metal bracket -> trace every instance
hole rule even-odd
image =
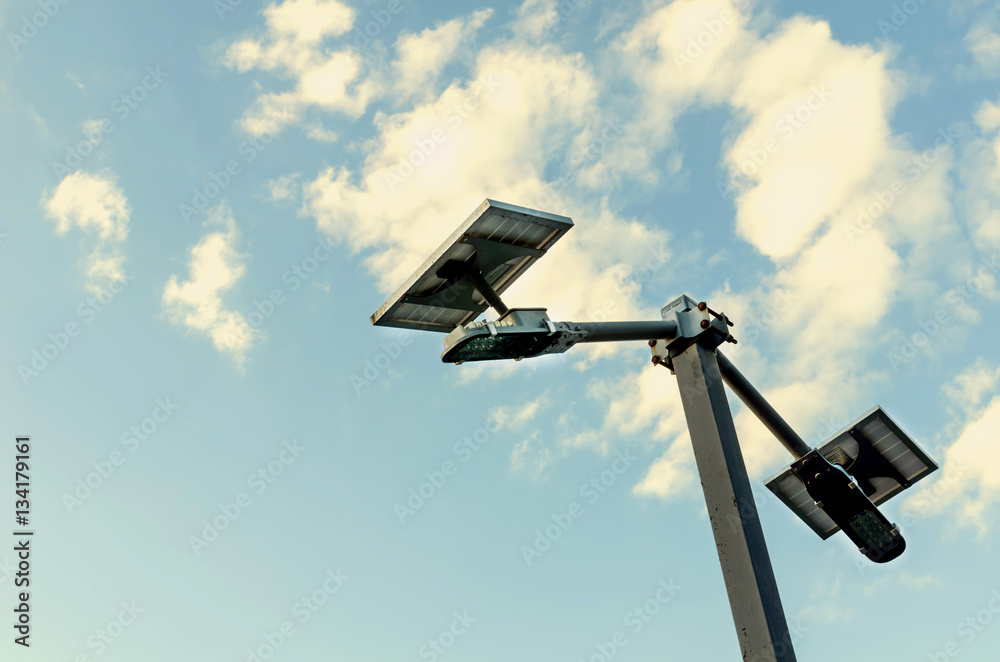
[[[724,313],[718,313],[709,308],[705,302],[698,302],[686,295],[682,295],[660,310],[663,320],[674,320],[677,325],[677,335],[671,339],[665,339],[663,343],[651,340],[649,343],[652,350],[652,362],[656,365],[662,365],[668,368],[674,375],[673,358],[695,343],[713,351],[724,342],[737,342],[728,330],[733,324]]]

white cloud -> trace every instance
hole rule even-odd
[[[648,12],[638,18],[635,25],[612,44],[620,73],[629,77],[640,89],[639,95],[624,101],[623,116],[630,110],[637,115],[628,119],[630,130],[623,140],[616,142],[605,160],[619,175],[628,175],[650,184],[659,182],[664,160],[661,151],[671,145],[674,123],[684,111],[696,104],[713,104],[722,102],[735,85],[743,56],[749,47],[751,37],[746,28],[747,16],[736,9],[736,3],[725,0],[680,0],[669,3],[659,2],[651,5]],[[681,168],[680,153],[669,152],[666,159],[666,175],[677,175]]]
[[[532,279],[518,283],[506,294],[512,305],[548,305],[553,317],[584,321],[611,299],[619,305],[614,315],[626,318],[639,312],[634,299],[619,293],[621,279],[649,255],[651,246],[665,244],[664,234],[611,213],[607,205],[588,196],[569,201],[576,170],[567,170],[569,183],[550,186],[543,175],[551,154],[566,153],[577,131],[603,123],[597,107],[597,83],[580,56],[566,54],[552,46],[531,47],[504,42],[479,51],[471,81],[454,82],[438,96],[406,111],[376,117],[377,140],[372,141],[360,171],[329,167],[305,187],[305,211],[316,218],[320,230],[367,254],[365,262],[385,292],[394,289],[486,196],[571,215],[579,225],[536,265]]]
[[[945,586],[943,582],[931,573],[927,573],[923,575],[914,575],[905,571],[899,571],[898,577],[899,582],[904,585],[918,590],[932,586],[936,586],[940,587]]]
[[[273,47],[286,46],[293,49],[297,46],[314,45],[320,43],[326,36],[343,34],[351,29],[355,16],[355,11],[348,5],[335,1],[313,0],[287,0],[279,4],[271,4],[263,11],[270,31],[276,38],[288,38],[292,43],[277,45]]]
[[[88,119],[83,122],[82,127],[84,134],[88,136],[100,132],[103,125],[109,120],[103,119]]]
[[[80,81],[78,77],[71,72],[67,72],[66,76],[76,87],[85,92],[86,90],[84,84]]]
[[[651,184],[685,172],[674,134],[675,121],[690,109],[713,105],[731,110],[736,118],[724,142],[723,165],[728,167],[738,233],[771,264],[758,272],[759,280],[709,293],[714,307],[732,313],[739,333],[756,335],[731,351],[743,368],[804,436],[828,434],[832,426],[871,406],[864,400],[884,374],[870,365],[874,335],[892,327],[894,306],[928,298],[955,257],[971,248],[951,215],[949,173],[962,140],[951,133],[926,151],[891,131],[890,118],[909,83],[883,50],[837,42],[824,22],[798,16],[781,24],[754,19],[727,0],[655,2],[594,59],[602,65],[597,71],[584,56],[533,41],[552,19],[553,2],[530,0],[522,5],[510,39],[497,39],[469,57],[470,74],[399,109],[374,114],[375,137],[363,144],[361,166],[330,166],[304,185],[303,211],[314,217],[320,230],[357,251],[383,291],[392,291],[484,196],[569,215],[578,225],[505,296],[510,305],[548,305],[553,319],[651,319],[657,317],[624,282],[667,241],[666,233],[638,219],[623,218],[603,195],[625,178]],[[634,490],[638,494],[672,497],[695,479],[685,423],[669,374],[661,369],[609,379],[588,414],[604,413],[598,424],[564,414],[551,449],[533,435],[512,461],[534,456],[541,464],[579,447],[606,451],[616,435],[644,436],[667,449]],[[748,469],[757,476],[785,460],[783,449],[747,411],[739,411],[737,419]],[[413,79],[433,80],[457,39],[458,23],[401,39],[399,44],[430,45],[431,36],[452,38],[413,61]],[[574,350],[572,360],[581,368],[620,349],[611,344]],[[1000,127],[1000,112],[984,107],[980,124],[984,133]],[[624,75],[638,92],[616,96]],[[489,372],[494,377],[516,373],[510,365]],[[993,143],[983,135],[981,154],[987,156]],[[277,114],[290,105],[277,99]]]
[[[311,139],[321,142],[331,143],[336,142],[339,138],[338,134],[326,128],[321,124],[318,123],[314,123],[306,126],[307,136]]]
[[[727,286],[709,296],[710,305],[731,314],[737,325],[735,335],[746,342],[730,351],[737,363],[803,436],[822,435],[871,404],[861,400],[881,375],[867,363],[873,337],[896,302],[926,294],[910,283],[931,282],[952,256],[970,248],[950,215],[948,173],[957,139],[953,136],[930,152],[931,162],[915,161],[918,151],[890,131],[889,118],[906,85],[885,54],[865,46],[843,45],[832,38],[828,24],[805,18],[790,19],[763,36],[729,2],[678,2],[655,7],[617,43],[619,51],[630,56],[629,72],[642,92],[641,113],[630,125],[659,127],[641,134],[642,141],[622,142],[629,163],[647,167],[671,139],[673,120],[693,104],[725,104],[735,111],[741,127],[725,147],[724,162],[730,170],[737,231],[774,265],[761,274],[763,284],[736,289]],[[606,415],[606,428],[628,434],[674,420],[667,451],[636,487],[636,493],[670,497],[682,492],[671,488],[695,469],[680,444],[679,409],[663,408],[664,397],[634,383],[631,388],[613,398]],[[747,410],[735,416],[748,471],[757,478],[787,461],[786,452]],[[856,232],[859,214],[881,199],[884,205],[862,232]],[[905,278],[901,252],[908,251]],[[622,410],[628,412],[627,425],[620,424]]]
[[[541,409],[548,405],[550,400],[548,395],[544,394],[518,406],[510,405],[497,407],[492,411],[493,419],[500,425],[504,427],[520,427],[533,420],[537,415]]]
[[[953,513],[953,521],[958,527],[974,527],[981,536],[993,530],[996,519],[996,506],[1000,501],[1000,446],[997,442],[997,435],[1000,430],[1000,393],[996,390],[1000,377],[1000,368],[991,366],[981,359],[944,387],[945,394],[965,410],[953,428],[952,439],[944,451],[940,471],[924,480],[904,502],[904,508],[908,513],[920,516],[937,514],[947,511]]]
[[[899,584],[910,588],[914,590],[921,590],[932,586],[941,587],[945,585],[931,573],[917,576],[910,573],[904,570],[900,570],[892,574],[878,578],[868,583],[864,589],[864,594],[870,598],[875,596],[880,590],[888,585],[893,579]]]
[[[241,313],[226,308],[221,297],[235,285],[245,272],[245,257],[236,250],[236,243],[239,236],[235,220],[227,204],[223,202],[210,210],[206,226],[218,226],[222,228],[208,233],[190,250],[187,281],[179,281],[178,276],[171,276],[164,289],[162,300],[164,313],[174,322],[210,337],[217,350],[230,355],[242,370],[246,353],[261,333],[249,325]]]
[[[540,431],[535,431],[513,447],[510,457],[511,469],[513,473],[525,473],[534,480],[539,480],[545,476],[547,470],[556,460],[555,454],[552,449],[540,442]]]
[[[981,104],[974,118],[979,134],[972,137],[964,149],[960,173],[965,189],[966,219],[980,248],[996,250],[1000,247],[1000,99],[996,102],[986,101]]]
[[[51,194],[44,196],[41,204],[46,216],[55,221],[57,234],[65,235],[75,227],[86,235],[86,241],[92,248],[86,260],[85,273],[85,288],[97,294],[107,285],[124,277],[123,268],[125,257],[122,247],[128,235],[131,208],[122,190],[117,183],[117,176],[108,169],[95,174],[78,171],[65,177]]]
[[[492,15],[492,9],[478,10],[466,18],[457,18],[432,28],[428,28],[416,34],[403,34],[396,41],[397,60],[393,64],[395,72],[395,89],[401,99],[430,96],[434,92],[433,85],[444,66],[454,58],[463,42],[467,41]]]
[[[970,29],[965,38],[966,46],[983,74],[992,77],[1000,75],[1000,39],[995,20],[990,20],[979,24]]]
[[[726,153],[726,162],[740,189],[737,204],[737,231],[766,255],[781,259],[796,254],[859,186],[871,181],[891,151],[887,109],[894,99],[895,89],[884,55],[865,47],[842,45],[831,38],[828,24],[793,18],[778,33],[754,45],[740,71],[740,79],[731,96],[731,104],[748,122]]]
[[[531,40],[540,40],[559,20],[558,5],[557,0],[525,0],[517,10],[517,17],[513,25],[513,33]]]
[[[299,193],[299,186],[297,182],[300,176],[299,172],[282,176],[268,182],[268,190],[269,194],[268,199],[271,202],[277,202],[289,200],[297,200]]]
[[[263,37],[244,39],[232,44],[226,51],[223,61],[228,66],[242,72],[258,69],[271,72],[294,81],[294,88],[283,92],[262,94],[241,120],[241,127],[253,135],[277,133],[287,124],[299,121],[307,108],[315,107],[328,112],[339,112],[353,118],[362,114],[378,87],[363,75],[363,61],[359,54],[348,50],[332,51],[323,47],[324,39],[343,35],[351,29],[355,16],[353,8],[336,0],[287,0],[279,4],[271,4],[264,11],[267,29]]]
[[[991,396],[997,391],[997,387],[1000,382],[1000,368],[992,367],[985,358],[980,357],[972,366],[957,375],[952,382],[943,387],[944,394],[962,409],[968,411],[973,411],[979,408],[987,396]]]
[[[648,497],[654,496],[663,499],[686,498],[695,498],[698,493],[695,478],[694,457],[689,436],[685,433],[677,437],[671,444],[665,453],[650,466],[643,477],[633,488],[633,495]]]

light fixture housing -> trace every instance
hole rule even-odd
[[[822,539],[827,539],[846,525],[845,514],[851,512],[862,517],[851,527],[858,530],[847,534],[852,538],[863,529],[887,534],[887,520],[876,522],[881,514],[876,515],[878,506],[936,470],[938,466],[880,407],[876,407],[831,437],[814,451],[826,462],[842,469],[844,476],[855,487],[844,487],[838,478],[826,488],[806,485],[801,458],[767,480],[765,485]],[[817,498],[824,489],[834,490],[837,494],[846,495],[847,503],[842,506],[832,498]],[[875,513],[863,507],[857,496],[870,503]],[[858,490],[856,495],[849,494],[846,490]]]
[[[512,359],[516,360],[548,354],[564,352],[587,336],[584,330],[575,330],[565,323],[554,323],[548,317],[544,308],[529,309],[514,309],[493,323],[489,321],[476,323],[454,329],[444,340],[445,349],[442,355],[442,362],[460,363],[474,361]]]

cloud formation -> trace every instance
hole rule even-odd
[[[393,65],[395,76],[394,88],[398,95],[397,99],[406,99],[412,97],[426,97],[434,92],[432,85],[446,64],[454,58],[462,44],[475,34],[493,14],[492,9],[478,10],[468,17],[453,19],[432,28],[428,28],[416,34],[405,34],[399,37],[395,44],[397,58]]]
[[[237,251],[236,246],[239,236],[235,220],[227,204],[223,202],[210,211],[206,226],[221,228],[204,235],[198,243],[189,250],[188,278],[182,282],[176,275],[171,276],[165,286],[162,297],[162,304],[165,315],[174,322],[211,338],[217,350],[231,356],[241,369],[248,351],[261,332],[251,328],[242,313],[226,308],[222,296],[236,284],[245,272],[245,257]]]
[[[997,190],[1000,179],[1000,114],[995,103],[984,103],[976,117],[977,137],[959,116],[924,145],[892,130],[893,113],[910,86],[887,47],[839,42],[826,22],[801,16],[778,23],[748,3],[723,0],[652,2],[629,22],[618,18],[591,59],[541,39],[557,20],[555,2],[526,0],[504,33],[479,28],[489,15],[481,11],[396,40],[396,58],[381,70],[373,58],[358,63],[350,85],[375,85],[360,107],[394,84],[394,107],[374,113],[373,137],[353,146],[364,155],[358,166],[330,165],[302,184],[302,211],[316,220],[318,229],[360,255],[382,291],[392,291],[485,196],[568,215],[578,224],[506,297],[512,305],[547,305],[554,319],[655,319],[657,311],[631,282],[651,258],[660,266],[670,262],[669,231],[689,232],[691,221],[629,218],[616,196],[624,187],[683,183],[686,165],[675,127],[686,114],[705,108],[725,109],[733,118],[723,131],[719,192],[733,209],[733,228],[750,252],[767,260],[752,276],[701,295],[733,317],[741,344],[728,352],[780,411],[809,441],[819,441],[872,405],[868,398],[887,377],[889,364],[879,362],[899,318],[898,311],[921,306],[963,275],[960,262],[979,245],[1000,244]],[[516,468],[538,476],[556,459],[580,447],[606,452],[611,441],[639,436],[665,448],[663,453],[634,488],[635,494],[671,498],[690,493],[696,474],[679,399],[666,371],[645,367],[591,383],[587,416],[561,415],[556,434],[527,434],[510,459]],[[758,421],[734,402],[746,465],[757,479],[787,460],[783,449]],[[282,46],[265,59],[263,41],[229,49],[240,70],[266,62],[313,62],[315,47]],[[958,156],[974,155],[977,168],[961,167],[972,214],[960,221],[954,217],[952,174]],[[608,345],[573,350],[578,369],[624,350]],[[476,30],[484,44],[457,58]],[[443,90],[435,86],[446,64],[454,76]],[[969,47],[986,58],[990,41],[984,38]],[[662,269],[667,287],[682,287],[674,272]],[[517,372],[507,367],[489,372],[498,379]],[[346,20],[324,34],[343,34]]]
[[[67,235],[74,227],[84,233],[84,244],[90,246],[90,253],[85,262],[85,277],[84,286],[93,293],[98,293],[110,283],[121,280],[124,276],[123,267],[125,260],[123,246],[128,234],[131,209],[114,173],[106,169],[98,173],[75,172],[65,177],[55,189],[44,196],[41,205],[46,217],[54,221],[57,235]]]
[[[997,387],[1000,382],[1000,368],[981,358],[943,387],[944,394],[957,408],[955,424],[950,431],[946,431],[947,439],[942,458],[938,458],[941,469],[911,493],[903,504],[907,512],[919,516],[934,515],[949,511],[955,514],[954,524],[960,527],[972,527],[982,536],[994,528],[996,520],[995,504],[1000,501],[1000,474],[995,470],[1000,464],[1000,447],[996,442],[997,432],[1000,428],[1000,397],[997,393]]]
[[[290,123],[298,122],[308,108],[314,107],[355,117],[363,113],[378,86],[363,76],[363,61],[359,54],[347,49],[330,51],[324,47],[324,39],[344,35],[351,29],[355,18],[355,11],[349,6],[336,0],[287,0],[279,4],[270,4],[264,11],[266,32],[258,38],[247,38],[234,43],[227,49],[223,61],[227,66],[241,72],[259,69],[293,81],[293,87],[285,91],[261,94],[241,120],[241,127],[253,136],[275,133]]]

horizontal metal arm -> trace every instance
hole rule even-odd
[[[737,395],[741,400],[775,436],[796,459],[801,458],[812,450],[803,440],[754,387],[720,351],[716,351],[719,368],[725,382]]]
[[[677,333],[677,324],[673,321],[633,321],[629,322],[606,322],[566,323],[571,330],[580,330],[587,334],[577,342],[593,342],[655,340],[672,339]]]

